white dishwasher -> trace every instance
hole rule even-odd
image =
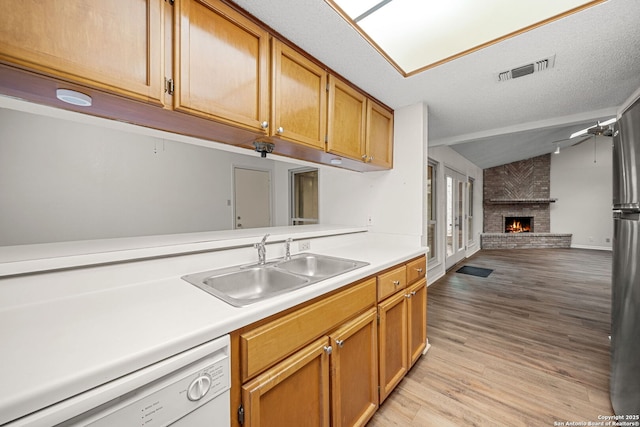
[[[164,426],[181,427],[228,427],[230,423],[230,355],[229,336],[226,335],[110,382],[9,423],[7,426],[66,426],[121,426],[160,427]]]

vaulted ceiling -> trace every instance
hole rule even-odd
[[[340,74],[394,109],[421,102],[429,107],[429,146],[448,145],[480,167],[486,168],[554,151],[558,144],[563,148],[574,142],[565,140],[575,131],[615,116],[619,108],[640,86],[640,2],[636,0],[611,0],[551,22],[409,77],[404,77],[324,0],[235,0],[237,4]],[[545,58],[553,58],[553,67],[516,79],[498,81],[498,74]]]

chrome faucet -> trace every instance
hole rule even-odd
[[[287,238],[285,241],[285,253],[284,260],[290,260],[291,258],[290,247],[291,241],[292,243],[292,238]]]
[[[263,266],[266,262],[266,241],[268,237],[271,234],[266,234],[262,239],[260,243],[253,244],[255,245],[254,246],[258,251],[258,264]]]

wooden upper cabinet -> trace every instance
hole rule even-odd
[[[367,110],[367,100],[366,96],[332,75],[329,75],[329,101],[327,151],[331,153],[355,159],[366,158],[365,133],[365,125]]]
[[[269,55],[269,34],[255,23],[218,0],[178,0],[175,4],[174,78],[175,82],[174,109],[251,129],[263,130],[268,125],[269,91],[268,71]]]
[[[390,169],[393,164],[393,113],[372,100],[368,100],[367,113],[366,144],[367,161],[380,167]]]
[[[295,50],[278,40],[273,39],[272,48],[272,102],[270,126],[270,135],[290,141],[303,144],[324,150],[326,129],[326,92],[327,74],[324,69]]]
[[[96,1],[88,0],[64,0],[30,1],[16,0],[4,2],[0,19],[0,61],[72,82],[108,91],[147,102],[161,104],[163,95],[163,84],[164,54],[162,29],[165,4],[163,0]]]
[[[390,169],[392,165],[393,143],[393,113],[388,110],[351,86],[330,74],[329,79],[327,152],[372,164],[372,169]]]

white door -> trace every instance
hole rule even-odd
[[[238,229],[264,227],[271,226],[271,173],[267,170],[258,170],[238,167],[234,167],[234,228]]]
[[[445,266],[446,270],[462,260],[465,256],[465,249],[466,222],[464,219],[465,208],[467,203],[466,180],[465,176],[449,168],[445,168],[445,197],[446,201],[445,222],[445,237],[446,245]]]

